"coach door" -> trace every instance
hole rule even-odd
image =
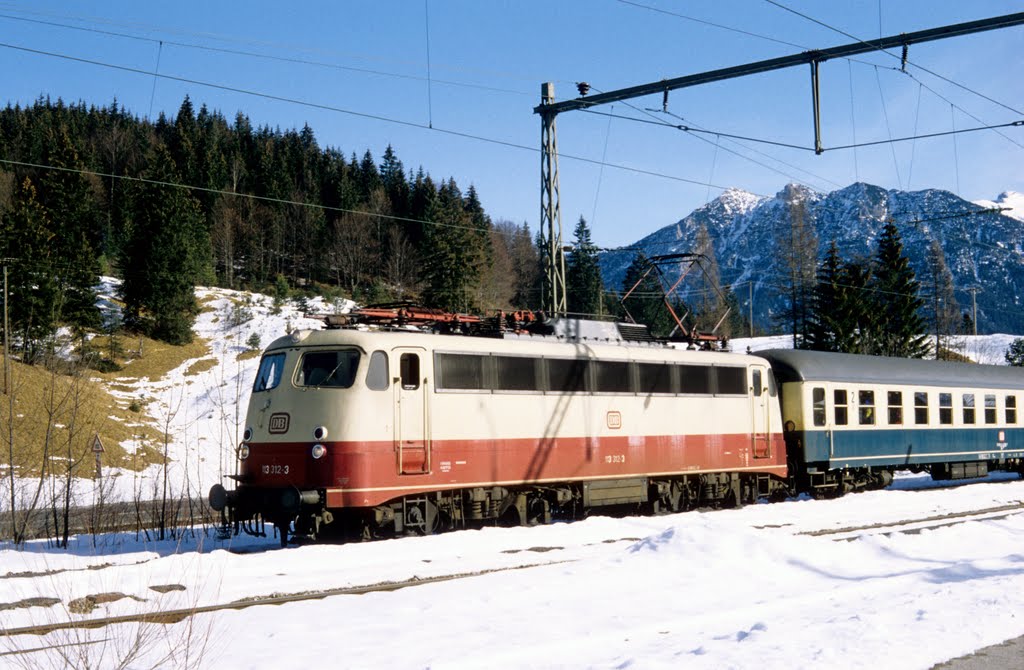
[[[394,440],[399,475],[423,474],[429,473],[431,468],[428,379],[424,372],[426,352],[420,348],[396,348],[393,352],[398,361],[399,376],[394,379],[395,404]]]
[[[769,414],[770,407],[768,383],[768,369],[763,367],[750,367],[751,380],[750,389],[752,429],[752,451],[755,458],[770,458],[770,437]]]

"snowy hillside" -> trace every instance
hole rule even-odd
[[[753,282],[754,320],[763,327],[771,327],[784,304],[785,281],[779,246],[786,244],[791,202],[802,202],[808,219],[817,233],[819,259],[834,240],[844,259],[870,258],[883,225],[891,219],[899,226],[905,249],[920,282],[927,282],[926,255],[932,240],[939,240],[963,311],[970,307],[969,289],[977,287],[978,326],[980,332],[1024,332],[1024,230],[1019,223],[1024,214],[1024,194],[1006,192],[993,202],[970,203],[946,191],[933,189],[911,192],[884,189],[862,182],[828,193],[822,193],[791,183],[773,198],[762,198],[732,189],[675,223],[662,228],[632,244],[628,250],[604,252],[600,260],[605,286],[619,291],[626,271],[639,248],[646,256],[693,252],[700,227],[706,227],[713,243],[723,284],[731,287],[745,309],[749,293],[748,282]],[[1000,213],[978,213],[981,208],[1012,207],[1012,211]]]

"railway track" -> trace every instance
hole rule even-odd
[[[45,635],[56,631],[74,629],[93,629],[128,623],[175,624],[195,615],[230,610],[240,610],[258,606],[279,605],[346,595],[362,595],[375,592],[390,592],[412,587],[463,579],[495,573],[516,571],[571,562],[576,559],[569,559],[498,568],[426,578],[419,578],[362,586],[328,589],[317,591],[255,597],[226,603],[104,617],[64,621],[10,628],[0,628],[0,637],[11,637],[25,635]],[[27,652],[47,649],[49,647],[40,647]]]
[[[826,529],[798,532],[799,535],[818,537],[827,537],[836,541],[848,541],[867,536],[897,534],[916,534],[922,531],[975,521],[998,519],[1024,513],[1024,501],[1009,504],[968,511],[934,515],[921,518],[845,527],[836,529]]]

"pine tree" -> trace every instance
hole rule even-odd
[[[427,305],[451,311],[465,312],[476,309],[472,299],[473,291],[479,280],[483,254],[477,230],[465,210],[463,201],[454,180],[450,180],[443,185],[427,207],[426,220],[430,222],[426,229],[423,275],[425,282],[424,299]]]
[[[783,197],[786,207],[786,219],[778,231],[775,241],[776,253],[783,260],[786,307],[778,317],[789,324],[795,347],[806,337],[809,321],[811,296],[815,282],[818,242],[803,193],[791,183],[784,188]]]
[[[879,327],[874,342],[874,353],[887,356],[919,358],[928,353],[929,348],[925,334],[926,328],[920,313],[923,303],[919,295],[919,285],[904,253],[900,234],[895,225],[889,221],[883,230],[874,264],[874,277],[872,282],[874,310]]]
[[[49,135],[45,163],[60,169],[46,170],[39,181],[38,201],[47,211],[47,217],[53,237],[51,253],[56,283],[62,294],[62,308],[58,318],[65,323],[81,328],[98,328],[100,324],[100,313],[97,307],[95,287],[98,282],[99,268],[94,248],[100,237],[100,221],[94,199],[83,171],[84,167],[72,143],[66,128],[62,127]]]
[[[959,306],[955,297],[952,276],[945,262],[945,255],[939,241],[933,239],[929,247],[927,258],[927,265],[930,287],[928,302],[935,342],[936,359],[949,358],[952,336],[959,328]]]
[[[14,192],[10,208],[0,219],[0,255],[13,259],[9,275],[8,299],[10,304],[9,316],[11,331],[20,340],[24,363],[33,363],[43,350],[45,340],[51,337],[55,331],[60,310],[60,292],[53,278],[51,252],[54,236],[48,228],[47,212],[37,201],[36,191],[30,179],[26,177]]]
[[[574,239],[572,252],[566,268],[567,310],[571,313],[585,315],[595,315],[601,311],[603,303],[603,284],[600,271],[597,247],[591,242],[591,234],[585,219],[581,216],[574,230]]]
[[[844,288],[840,285],[842,269],[842,263],[836,243],[833,239],[817,271],[817,281],[812,296],[809,324],[805,346],[809,349],[821,351],[841,351],[840,342],[848,334],[844,332],[844,325],[839,321],[841,301],[844,296]]]
[[[622,306],[635,322],[647,325],[652,336],[664,338],[674,334],[679,335],[677,325],[666,306],[663,287],[654,272],[646,273],[651,263],[642,252],[638,252],[625,273],[622,286],[623,297],[632,289],[632,293],[626,298]],[[673,309],[680,318],[685,312],[685,305],[676,300],[673,305]]]
[[[700,257],[699,293],[700,299],[696,321],[696,326],[701,332],[711,333],[722,318],[727,308],[721,286],[720,273],[716,254],[710,234],[704,223],[698,229],[694,250]],[[719,334],[726,336],[730,334],[721,330],[721,325]],[[727,322],[722,325],[728,328]]]
[[[198,203],[183,189],[167,185],[180,182],[169,151],[162,145],[157,145],[150,156],[146,177],[150,180],[139,185],[134,196],[134,216],[131,222],[129,239],[122,262],[125,277],[120,291],[125,304],[125,327],[146,333],[155,338],[174,344],[182,344],[192,341],[192,327],[197,309],[194,294],[196,277],[200,267],[202,224]]]

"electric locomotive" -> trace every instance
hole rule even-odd
[[[447,323],[439,334],[406,326],[351,324],[320,331],[300,331],[274,341],[262,356],[249,405],[234,491],[215,484],[209,501],[238,530],[261,534],[270,520],[285,544],[290,533],[310,537],[332,532],[348,537],[369,538],[493,524],[527,524],[582,517],[594,510],[670,511],[739,505],[786,492],[788,473],[777,392],[769,364],[761,357],[716,351],[679,349],[651,340],[643,326],[569,319],[526,324],[496,319],[490,328],[481,323]]]

